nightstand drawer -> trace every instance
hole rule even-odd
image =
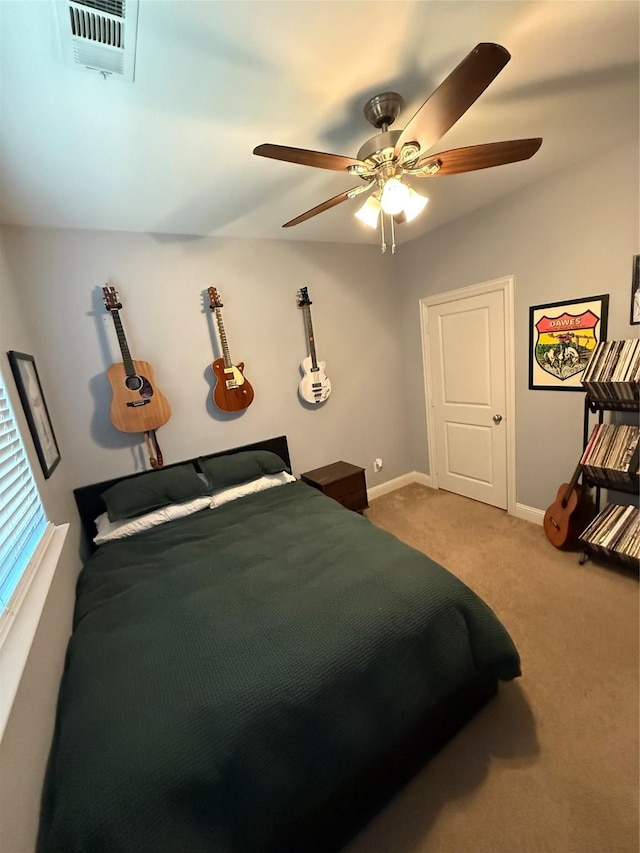
[[[357,512],[361,512],[368,507],[366,492],[365,490],[360,490],[358,492],[346,495],[335,499],[346,508]]]
[[[329,496],[341,500],[343,496],[365,491],[365,487],[364,471],[358,471],[358,472],[339,480],[326,484],[323,489],[324,493]]]

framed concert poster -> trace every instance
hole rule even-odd
[[[49,478],[60,461],[61,457],[51,422],[36,366],[34,357],[24,353],[9,350],[8,356],[18,391],[35,447],[45,478]]]
[[[635,255],[633,262],[632,280],[631,301],[630,325],[640,325],[640,255]]]
[[[530,307],[529,328],[529,389],[583,391],[582,376],[598,342],[606,339],[609,295],[599,295],[578,299],[551,303]]]

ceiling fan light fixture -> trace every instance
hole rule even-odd
[[[409,198],[403,209],[404,217],[404,221],[410,222],[427,206],[429,199],[416,192],[413,188],[409,188]]]
[[[391,216],[399,213],[404,210],[410,198],[410,191],[408,186],[396,178],[390,178],[386,182],[382,191],[381,200],[381,206],[383,211]]]
[[[367,226],[374,229],[377,227],[381,206],[380,201],[374,196],[370,196],[361,207],[354,215]]]

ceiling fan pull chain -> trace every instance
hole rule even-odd
[[[392,254],[396,253],[395,230],[395,225],[394,218],[391,214],[389,217],[390,221],[391,234],[392,248]]]
[[[385,253],[387,248],[385,240],[384,214],[381,210],[380,216],[381,234],[381,253]]]

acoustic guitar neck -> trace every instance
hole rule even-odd
[[[573,491],[576,487],[581,473],[581,466],[579,462],[575,470],[571,480],[567,487],[566,491],[562,498],[561,503],[564,509],[567,507],[570,497]]]

